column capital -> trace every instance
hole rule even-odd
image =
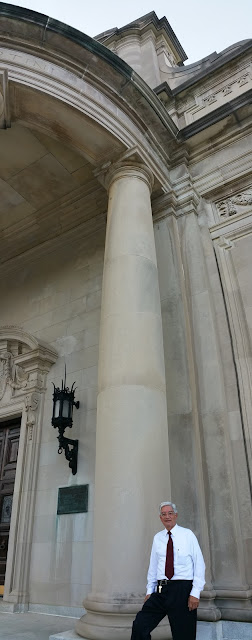
[[[128,161],[129,162],[122,162],[111,165],[108,169],[104,171],[103,176],[103,183],[108,191],[114,182],[123,178],[130,178],[143,180],[147,185],[151,194],[154,183],[154,177],[152,171],[143,163],[132,162]]]

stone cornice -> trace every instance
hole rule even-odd
[[[0,340],[11,340],[20,341],[32,350],[37,350],[41,349],[42,351],[49,350],[53,357],[53,363],[57,357],[57,353],[53,348],[49,348],[47,344],[43,341],[34,337],[26,332],[18,326],[14,325],[5,325],[0,327]]]
[[[187,56],[178,39],[165,16],[159,19],[154,11],[153,11],[120,28],[116,27],[100,34],[95,37],[97,41],[109,43],[122,38],[131,33],[140,34],[144,33],[148,29],[152,29],[158,35],[163,32],[170,45],[171,43],[177,55],[181,61],[186,61]]]
[[[164,92],[170,97],[174,97],[178,95],[189,88],[194,86],[202,80],[212,75],[217,71],[228,65],[232,61],[248,52],[252,49],[252,39],[250,39],[238,44],[238,46],[231,47],[225,52],[211,56],[209,56],[209,63],[203,64],[204,60],[202,60],[202,67],[200,66],[198,72],[193,72],[193,65],[189,65],[185,68],[185,72],[188,73],[188,79],[185,80],[172,89],[169,86],[167,82],[163,82],[153,90],[159,95]],[[193,63],[196,65],[201,63]]]

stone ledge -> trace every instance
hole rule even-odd
[[[198,622],[197,629],[197,636],[196,640],[251,640],[251,635],[252,627],[250,623],[243,622],[221,621],[215,623],[207,622]],[[80,640],[80,636],[72,630],[49,636],[49,640]],[[83,640],[88,640],[84,638]]]
[[[54,605],[31,604],[30,602],[29,607],[29,612],[34,613],[51,615],[56,616],[60,616],[78,619],[85,614],[85,609],[80,607]]]
[[[49,640],[80,640],[80,636],[72,630],[70,631],[68,631],[57,634],[54,634],[49,637]]]

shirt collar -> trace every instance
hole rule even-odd
[[[178,528],[177,522],[171,530],[172,537],[173,536],[174,536],[175,533],[175,536]],[[168,536],[168,530],[166,529],[165,531]]]

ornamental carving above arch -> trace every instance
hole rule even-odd
[[[55,350],[44,342],[38,340],[18,327],[14,326],[5,326],[0,328],[0,402],[5,404],[35,391],[40,392],[45,392],[46,376],[50,368],[57,358],[57,354]]]

